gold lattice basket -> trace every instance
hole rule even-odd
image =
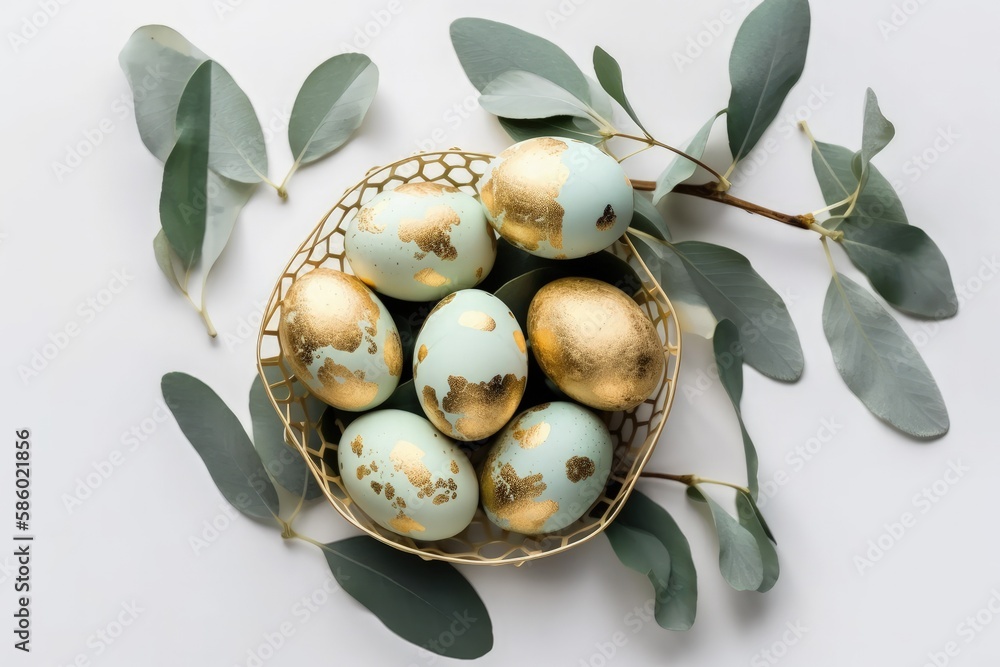
[[[280,276],[266,308],[258,342],[258,367],[271,400],[285,426],[285,440],[303,456],[329,502],[344,518],[375,539],[423,558],[473,564],[519,564],[569,549],[601,533],[620,511],[656,445],[673,400],[680,358],[680,333],[668,300],[625,236],[607,250],[632,265],[643,284],[634,298],[655,325],[667,359],[665,374],[654,395],[634,410],[602,414],[610,430],[615,448],[611,474],[603,494],[583,517],[563,530],[540,536],[528,536],[506,531],[492,524],[480,508],[469,527],[454,537],[434,542],[418,541],[390,532],[372,521],[348,496],[341,481],[335,459],[341,424],[327,425],[324,433],[323,414],[285,363],[278,335],[282,299],[296,278],[320,266],[351,273],[343,251],[346,227],[361,207],[379,193],[410,181],[429,181],[448,184],[474,195],[475,185],[493,156],[456,150],[419,154],[370,171],[365,179],[348,189],[299,247]]]

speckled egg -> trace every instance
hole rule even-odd
[[[456,292],[442,299],[429,314],[415,341],[414,383],[425,413],[432,423],[444,433],[463,441],[478,440],[492,435],[502,428],[514,413],[525,390],[528,368],[525,338],[515,318],[506,305],[496,297],[480,290],[469,289]]]
[[[528,309],[527,327],[533,355],[544,373],[568,396],[588,406],[603,410],[629,410],[644,402],[658,387],[665,365],[665,353],[654,325],[636,303],[623,292],[610,284],[591,278],[567,277],[548,283],[535,294]]]
[[[491,448],[480,477],[480,492],[483,506],[489,519],[505,530],[531,535],[556,531],[570,525],[582,516],[602,494],[610,473],[613,455],[612,439],[607,427],[594,413],[574,403],[554,402],[540,405],[520,413],[498,436]]]
[[[489,222],[510,243],[532,254],[555,259],[577,258],[597,252],[612,245],[628,228],[633,214],[633,191],[629,180],[617,161],[590,144],[568,138],[542,137],[523,141],[508,148],[493,160],[479,181],[478,190]]]
[[[402,410],[377,410],[359,417],[345,429],[338,450],[338,463],[343,484],[352,500],[377,523],[390,531],[419,540],[438,540],[453,536],[468,526],[477,510],[479,493],[475,471],[469,459],[454,442],[446,437],[420,416]]]
[[[409,301],[433,301],[457,290],[475,286],[489,274],[496,257],[496,239],[480,204],[472,197],[449,185],[429,182],[410,182],[379,194],[361,208],[346,232],[345,253],[353,271],[363,282],[382,294]]]
[[[336,270],[317,268],[295,279],[282,301],[278,332],[282,351],[291,369],[313,394],[330,405],[347,411],[362,411],[375,407],[387,399],[396,388],[402,371],[403,355],[399,333],[388,311],[378,298],[356,277]]]

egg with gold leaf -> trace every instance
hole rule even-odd
[[[514,414],[526,387],[528,367],[525,338],[517,321],[506,305],[495,296],[481,290],[469,289],[453,293],[439,302],[428,316],[415,341],[414,366],[414,384],[425,413],[432,423],[446,434],[459,440],[470,441],[486,438],[501,429]]]
[[[399,333],[387,309],[372,291],[354,276],[333,269],[317,268],[294,279],[281,304],[278,335],[284,356],[291,370],[317,398],[337,408],[349,411],[363,411],[377,406],[387,399],[395,389],[401,376],[403,355]]]
[[[451,185],[432,182],[410,182],[380,193],[361,208],[347,230],[345,238],[345,254],[353,272],[366,284],[382,294],[409,301],[433,301],[459,289],[470,288],[482,281],[492,269],[497,253],[496,237],[476,199]]]
[[[551,402],[521,412],[497,437],[490,450],[480,475],[480,493],[483,507],[490,521],[507,530],[532,535],[560,530],[579,520],[601,496],[611,471],[613,447],[609,430],[601,419],[591,411],[572,402]]]
[[[476,186],[488,219],[501,236],[514,245],[532,254],[548,258],[571,259],[595,253],[612,245],[627,230],[633,215],[633,192],[630,181],[616,160],[592,145],[573,139],[554,137],[539,137],[520,142],[506,149],[493,159]]]
[[[665,353],[653,324],[632,298],[610,284],[592,278],[566,277],[546,284],[533,297],[528,310],[527,322],[528,336],[533,354],[543,372],[568,396],[588,406],[602,410],[630,410],[645,401],[657,388],[665,368]]]
[[[338,447],[338,464],[343,485],[352,500],[374,521],[390,531],[419,540],[441,540],[457,534],[469,525],[478,507],[479,489],[475,471],[469,459],[456,443],[437,430],[425,418],[406,411],[385,409],[369,412],[353,421],[345,429]]]

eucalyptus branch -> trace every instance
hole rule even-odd
[[[688,154],[680,149],[658,141],[649,136],[642,137],[615,132],[612,136],[637,141],[652,146],[663,148],[676,154],[690,161],[704,169],[713,175],[717,180],[716,186],[721,190],[725,191],[729,189],[731,185],[727,178],[711,167],[702,161]]]
[[[640,472],[640,477],[659,479],[679,482],[688,486],[695,486],[701,484],[709,484],[728,487],[736,490],[742,493],[749,495],[750,491],[747,487],[728,482],[711,479],[692,474],[677,475],[677,474],[662,473],[647,471]]]

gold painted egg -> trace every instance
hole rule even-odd
[[[382,294],[409,301],[434,301],[456,290],[474,287],[488,275],[495,261],[497,249],[496,239],[480,204],[471,196],[450,185],[431,182],[410,182],[380,193],[360,209],[345,234],[345,253],[353,272],[366,284]]]
[[[485,512],[491,521],[505,530],[531,535],[559,530],[577,521],[601,496],[610,473],[613,455],[612,439],[606,425],[592,412],[574,403],[554,402],[540,405],[521,413],[500,433],[491,448],[480,475],[480,495]]]
[[[473,464],[455,442],[447,438],[422,417],[406,411],[386,409],[370,412],[351,422],[344,431],[338,450],[338,464],[343,485],[354,502],[377,523],[390,531],[419,540],[436,540],[448,538],[464,530],[470,523],[478,507],[479,488]]]
[[[297,278],[289,288],[282,302],[278,331],[281,347],[289,367],[316,397],[337,408],[350,411],[368,410],[384,402],[396,388],[402,371],[403,355],[399,333],[388,311],[375,294],[354,276],[336,270],[317,268]]]
[[[414,383],[424,411],[430,421],[447,435],[463,441],[472,441],[488,437],[500,430],[515,413],[526,387],[528,365],[525,339],[517,321],[506,305],[496,297],[481,290],[469,289],[453,293],[438,303],[428,316],[415,341]]]
[[[539,137],[520,142],[506,149],[491,162],[477,186],[488,219],[499,234],[512,244],[532,254],[548,258],[571,259],[595,253],[612,245],[627,230],[633,215],[633,190],[625,172],[616,160],[592,145],[573,139],[553,137]]]
[[[595,279],[570,277],[556,280],[541,288],[530,302],[527,322],[528,336],[533,353],[543,372],[568,396],[588,406],[602,410],[628,410],[642,403],[656,390],[665,367],[665,355],[655,328],[636,303],[620,290],[607,283]]]

